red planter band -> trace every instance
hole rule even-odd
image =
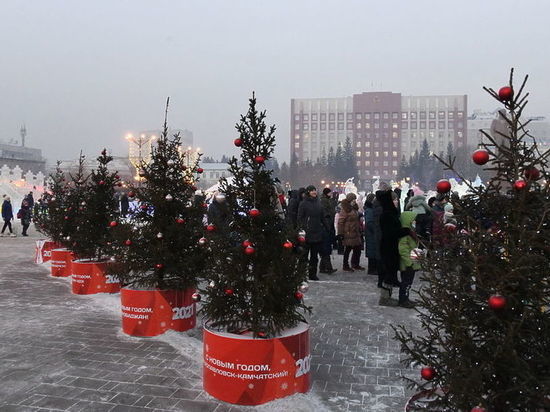
[[[184,331],[194,328],[196,324],[196,308],[191,296],[195,291],[194,289],[180,290],[138,290],[122,288],[121,293],[122,327],[124,333],[134,336],[157,336],[169,330]]]
[[[106,275],[106,267],[109,262],[84,260],[76,260],[72,262],[72,293],[77,294],[115,293],[120,292],[120,284],[110,275]]]
[[[35,256],[35,263],[40,264],[44,263],[51,260],[51,255],[52,249],[58,248],[59,246],[55,244],[56,243],[52,241],[43,239],[36,241]]]
[[[51,252],[51,276],[58,277],[67,277],[71,275],[71,264],[73,256],[72,257],[72,252],[66,249],[52,249]]]
[[[310,366],[311,360],[309,338],[309,325],[301,324],[296,327],[288,330],[279,337],[264,339],[213,331],[205,325],[203,333],[203,377],[205,391],[219,400],[240,405],[258,405],[299,392],[304,393],[310,389]]]

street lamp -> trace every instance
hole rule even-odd
[[[156,135],[147,135],[142,133],[138,136],[128,133],[125,137],[129,144],[129,160],[136,170],[137,175],[133,178],[139,182],[141,182],[143,178],[139,175],[139,171],[142,167],[144,163],[149,163],[151,159],[151,152],[152,142],[156,139]]]

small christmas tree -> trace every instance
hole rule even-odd
[[[196,287],[198,274],[202,271],[206,261],[205,250],[199,244],[199,240],[202,236],[204,207],[194,202],[195,185],[202,170],[198,166],[200,155],[195,159],[189,160],[189,153],[182,153],[181,139],[179,133],[169,138],[166,116],[163,131],[156,147],[152,149],[151,162],[141,164],[140,173],[144,183],[138,188],[131,190],[130,196],[139,199],[139,208],[127,222],[114,228],[115,240],[112,244],[116,263],[110,271],[119,278],[122,284],[140,287],[181,290]],[[168,109],[167,101],[166,114]]]
[[[416,336],[403,327],[397,328],[397,339],[401,342],[406,364],[422,365],[421,382],[411,381],[414,386],[434,391],[434,410],[471,411],[537,411],[550,409],[550,274],[550,197],[547,168],[550,151],[541,153],[535,139],[528,133],[528,122],[521,120],[529,95],[523,92],[527,76],[519,89],[514,89],[512,71],[509,85],[498,90],[484,89],[504,106],[499,119],[506,126],[492,134],[482,131],[488,142],[473,154],[473,161],[479,165],[488,164],[486,168],[494,174],[486,187],[470,187],[470,195],[452,199],[457,223],[455,232],[441,239],[442,244],[430,252],[424,262],[424,285],[420,292],[419,317],[423,332]],[[454,168],[454,158],[443,162],[447,169],[461,176]]]
[[[117,226],[118,206],[116,199],[114,187],[120,179],[116,172],[109,172],[108,165],[113,158],[107,154],[106,148],[97,159],[98,164],[97,169],[93,169],[89,177],[85,177],[83,171],[83,160],[82,155],[80,166],[76,175],[72,176],[74,186],[69,195],[67,212],[73,212],[68,217],[74,229],[71,239],[71,249],[79,259],[89,259],[100,260],[107,257],[108,244],[112,238],[111,228]]]
[[[202,292],[206,297],[202,310],[211,327],[231,332],[252,332],[255,337],[272,336],[305,320],[303,313],[311,310],[303,303],[303,293],[307,288],[305,263],[300,260],[301,250],[296,232],[286,226],[276,192],[272,171],[265,169],[265,162],[271,158],[275,144],[275,126],[267,128],[264,120],[266,116],[265,111],[260,113],[256,110],[256,99],[253,95],[249,102],[249,110],[236,126],[239,136],[233,143],[241,149],[240,161],[234,157],[228,162],[232,178],[221,180],[220,191],[225,195],[230,214],[227,224],[222,227],[209,227],[204,244],[210,248],[212,255],[209,277],[210,283]]]

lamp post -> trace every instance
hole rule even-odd
[[[135,136],[129,132],[125,137],[129,144],[129,159],[131,163],[135,168],[137,173],[134,178],[140,184],[143,179],[140,175],[140,170],[144,163],[149,163],[151,156],[151,150],[152,142],[156,139],[156,135],[147,135],[142,133],[138,136]]]

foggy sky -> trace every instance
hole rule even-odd
[[[277,124],[277,158],[288,161],[290,99],[294,97],[338,97],[371,90],[400,92],[406,95],[469,94],[469,108],[494,109],[497,105],[480,89],[484,85],[497,88],[507,83],[509,67],[516,67],[517,75],[530,74],[530,114],[550,115],[549,0],[477,0],[457,1],[398,0],[314,1],[286,0],[172,0],[88,0],[36,0],[16,1],[0,0],[0,141],[19,136],[20,124],[25,123],[28,129],[27,145],[41,148],[49,161],[76,158],[80,149],[95,157],[104,146],[120,155],[128,153],[124,136],[127,132],[160,128],[166,97],[171,96],[170,127],[192,129],[196,143],[209,157],[236,153],[234,124],[247,108],[247,99],[255,89],[260,107],[268,110],[268,122]]]

